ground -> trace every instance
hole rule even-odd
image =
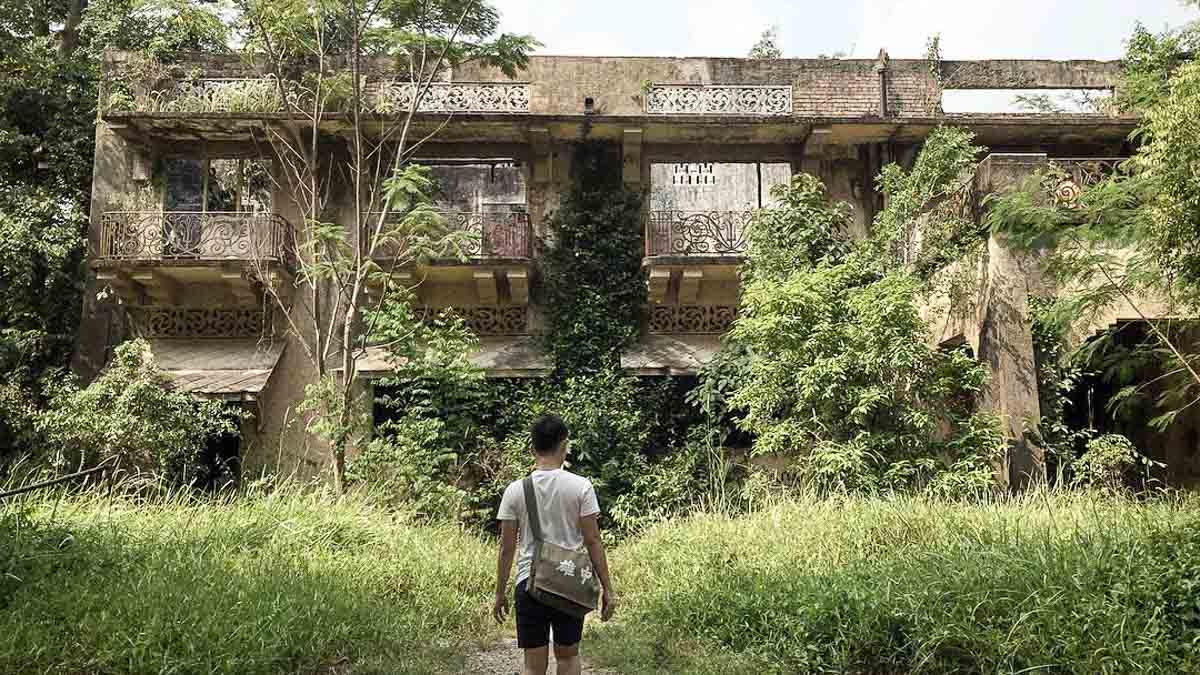
[[[515,637],[505,636],[493,645],[472,655],[468,659],[465,672],[469,675],[512,675],[521,673],[522,653],[517,646]],[[582,675],[618,675],[613,671],[594,668],[585,657],[581,669]],[[551,651],[550,667],[547,673],[554,673],[554,659]],[[585,641],[584,646],[585,651],[587,646]]]

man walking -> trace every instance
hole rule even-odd
[[[507,582],[520,534],[521,551],[517,561],[517,573],[514,600],[519,648],[524,649],[524,675],[545,675],[548,666],[549,644],[552,633],[558,675],[578,675],[580,671],[579,648],[584,620],[541,603],[531,597],[526,588],[535,546],[526,509],[522,480],[517,480],[505,489],[498,513],[501,529],[494,616],[502,624],[508,613]],[[602,589],[601,619],[607,621],[616,609],[605,553],[601,542],[598,523],[599,506],[591,481],[562,469],[568,450],[568,429],[560,418],[548,414],[536,420],[531,431],[535,465],[532,477],[543,540],[573,550],[585,545]]]

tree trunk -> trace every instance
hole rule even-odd
[[[79,41],[79,27],[84,9],[86,8],[87,0],[69,0],[69,6],[64,28],[61,34],[60,46],[59,51],[61,56],[67,57],[74,53]]]

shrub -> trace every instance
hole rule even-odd
[[[51,467],[58,471],[75,470],[114,460],[122,467],[147,472],[154,477],[181,484],[210,479],[210,471],[224,471],[228,468],[202,466],[198,459],[211,435],[238,432],[229,411],[221,402],[203,399],[172,389],[170,380],[156,365],[144,340],[134,340],[118,346],[111,362],[100,376],[84,389],[67,383],[55,394],[51,410],[42,415],[37,425],[49,443]]]

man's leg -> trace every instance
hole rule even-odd
[[[549,649],[546,645],[542,647],[524,649],[524,664],[523,675],[546,675],[548,664]],[[574,672],[578,673],[578,669]]]
[[[579,656],[579,646],[577,642],[576,644],[567,646],[554,645],[554,651],[557,664],[556,669],[556,675],[580,675],[581,669],[581,664]]]
[[[548,666],[549,648],[548,648],[551,626],[551,621],[546,608],[529,596],[525,589],[524,579],[515,589],[514,598],[518,644],[524,653],[523,675],[545,675]]]
[[[567,614],[558,610],[551,610],[550,614],[555,656],[557,663],[556,671],[557,675],[579,675],[581,668],[579,656],[579,646],[582,636],[584,620]]]

